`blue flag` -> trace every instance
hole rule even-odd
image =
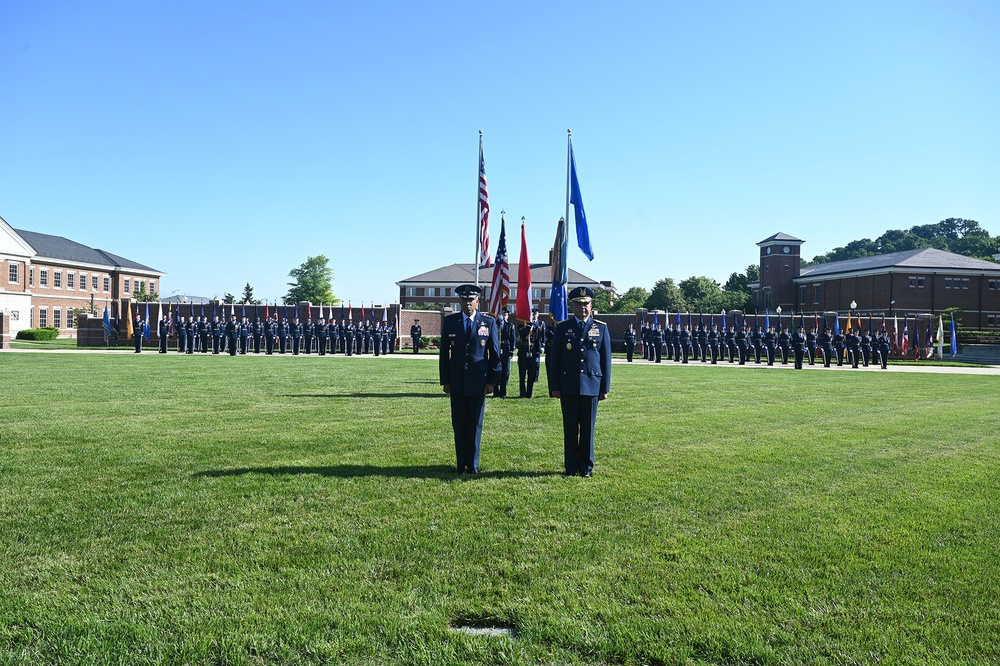
[[[103,312],[102,327],[103,325],[105,343],[107,344],[109,339],[111,336],[111,325],[109,309],[107,303]]]
[[[150,317],[149,312],[149,305],[147,301],[146,305],[145,318],[143,324],[142,335],[147,341],[151,341],[150,334],[150,330],[149,321]]]
[[[578,245],[583,253],[589,260],[593,260],[594,256],[589,237],[589,232],[583,203],[579,185],[575,163],[575,158],[571,143],[570,144],[570,195],[569,202],[574,206],[574,215],[576,223],[576,230]]]
[[[766,330],[770,329],[769,318],[769,313],[765,313],[765,322],[764,326]]]
[[[951,317],[951,356],[954,357],[957,353],[957,342],[956,327],[954,318],[954,314],[952,312]]]
[[[561,322],[568,318],[568,309],[566,285],[568,281],[567,251],[568,243],[565,230],[566,220],[560,219],[557,224],[557,231],[553,248],[553,262],[551,268],[552,285],[550,298],[549,311],[555,322]]]

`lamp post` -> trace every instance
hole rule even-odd
[[[857,306],[856,300],[855,302],[853,299],[850,305],[851,311],[849,318],[848,325],[848,329],[852,328],[851,327],[851,316],[852,318],[855,310],[856,310]]]
[[[776,312],[778,316],[778,329],[780,333],[781,327],[781,315],[782,309],[780,305],[779,304],[776,308]]]
[[[90,310],[92,315],[97,315],[94,307],[94,301],[96,290],[92,288],[90,292]]]

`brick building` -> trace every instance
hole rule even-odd
[[[455,294],[455,288],[462,284],[476,283],[476,266],[470,263],[445,266],[397,282],[400,292],[400,302],[403,308],[432,304],[443,308],[448,307],[457,312],[460,308],[459,301]],[[547,312],[551,288],[551,264],[531,264],[531,305],[543,312]],[[578,286],[586,286],[592,289],[602,286],[601,283],[570,268],[568,272],[567,292]],[[479,282],[484,291],[480,299],[480,309],[485,310],[490,298],[490,284],[493,273],[493,268],[481,269]],[[511,279],[510,308],[512,312],[517,294],[518,263],[512,263],[509,268]]]
[[[805,241],[779,232],[760,242],[760,282],[752,285],[755,308],[760,312],[774,312],[779,305],[784,312],[809,313],[835,312],[846,313],[851,311],[878,316],[901,316],[942,312],[949,308],[962,308],[962,326],[971,329],[1000,328],[1000,264],[932,248],[924,248],[801,267],[800,247]]]
[[[12,228],[6,221],[0,218],[0,308],[9,314],[11,337],[24,328],[57,327],[61,336],[76,336],[76,312],[102,309],[105,304],[124,298],[131,298],[140,291],[158,293],[163,272],[106,251],[89,247],[63,237]]]

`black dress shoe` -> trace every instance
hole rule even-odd
[[[582,476],[585,478],[591,478],[592,476],[592,472],[590,471],[585,471],[587,472],[582,472],[581,475]]]
[[[464,470],[463,469],[461,466],[457,466],[455,470],[455,474],[462,474]]]
[[[478,468],[468,468],[467,470],[469,474],[473,475],[477,475],[480,473],[479,472]]]

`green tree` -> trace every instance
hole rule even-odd
[[[332,289],[332,269],[328,266],[329,260],[323,254],[315,257],[309,257],[301,266],[290,271],[289,276],[294,278],[294,282],[289,282],[289,290],[283,299],[284,304],[289,305],[304,301],[308,301],[312,303],[332,303],[335,299]]]
[[[608,313],[615,312],[614,307],[616,299],[616,295],[613,290],[606,289],[602,287],[598,287],[594,289],[593,310],[599,313]]]
[[[244,286],[243,294],[241,298],[241,302],[246,304],[257,305],[261,303],[261,301],[254,298],[253,287],[248,283]]]
[[[683,294],[672,278],[663,278],[655,283],[653,289],[645,303],[645,307],[650,310],[657,309],[671,311],[686,311],[688,307]]]
[[[139,289],[133,294],[134,298],[137,302],[153,302],[161,300],[157,292],[146,292],[146,288],[145,281],[137,281],[139,285]]]
[[[611,311],[617,313],[634,313],[637,308],[643,308],[650,295],[649,291],[641,287],[637,287],[633,286],[617,297],[614,303],[614,307]]]
[[[235,297],[232,293],[226,292],[223,297],[222,302],[228,304],[232,304],[236,302]]]
[[[752,291],[748,284],[759,281],[759,265],[752,264],[747,267],[745,273],[732,273],[727,281],[723,286],[726,302],[725,310],[737,310],[746,311],[752,308]]]

